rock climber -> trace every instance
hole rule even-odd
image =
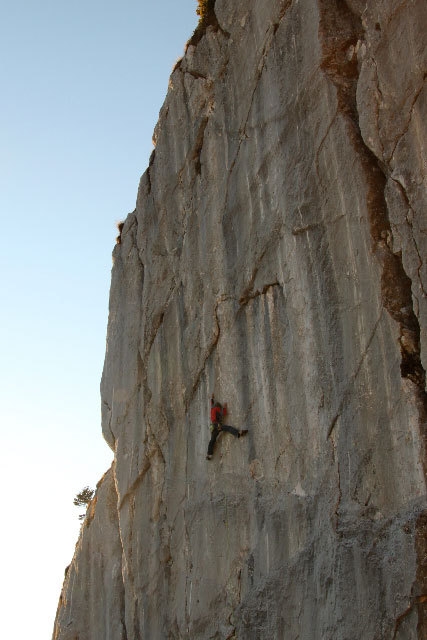
[[[234,427],[228,425],[224,425],[223,421],[227,414],[227,403],[225,403],[223,407],[219,402],[215,402],[214,394],[212,394],[211,401],[211,411],[210,415],[211,423],[210,430],[211,428],[211,438],[209,442],[206,459],[210,460],[212,457],[216,440],[221,432],[225,431],[239,438],[249,432],[245,429],[238,430]]]

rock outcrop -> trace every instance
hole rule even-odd
[[[114,251],[106,357],[101,387],[104,437],[115,452],[114,466],[100,482],[64,583],[54,631],[55,640],[266,639],[427,639],[426,369],[427,365],[427,219],[426,215],[427,9],[426,0],[215,0],[215,19],[189,46],[173,72],[154,136],[155,150],[139,187],[136,209],[126,220]],[[210,393],[229,404],[229,423],[250,430],[245,439],[221,435],[212,460],[206,461]]]

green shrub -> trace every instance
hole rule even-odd
[[[82,491],[77,494],[73,501],[73,504],[78,507],[86,507],[86,510],[94,494],[94,490],[93,490],[86,486]],[[79,519],[82,520],[85,518],[86,512],[79,515]]]

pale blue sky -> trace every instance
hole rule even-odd
[[[50,639],[65,566],[70,563],[79,529],[78,510],[71,504],[76,493],[87,484],[93,486],[108,467],[113,456],[101,435],[99,386],[104,358],[112,250],[116,233],[115,224],[134,209],[139,179],[146,168],[152,148],[151,135],[167,90],[169,74],[197,23],[196,0],[163,0],[157,3],[140,0],[3,0],[0,9],[0,210],[3,239],[0,261],[1,286],[0,377],[1,478],[3,501],[0,539],[5,558],[2,564],[2,637],[38,640]]]

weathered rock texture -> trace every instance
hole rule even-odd
[[[55,640],[148,639],[427,639],[426,369],[427,363],[427,300],[426,135],[427,3],[423,0],[215,0],[215,16],[203,37],[193,39],[173,73],[155,133],[155,153],[140,183],[136,211],[128,216],[114,252],[106,359],[102,382],[103,434],[115,453],[115,465],[100,484],[64,584],[54,632]],[[229,424],[250,429],[244,440],[222,434],[211,462],[206,461],[210,393],[229,403]]]

